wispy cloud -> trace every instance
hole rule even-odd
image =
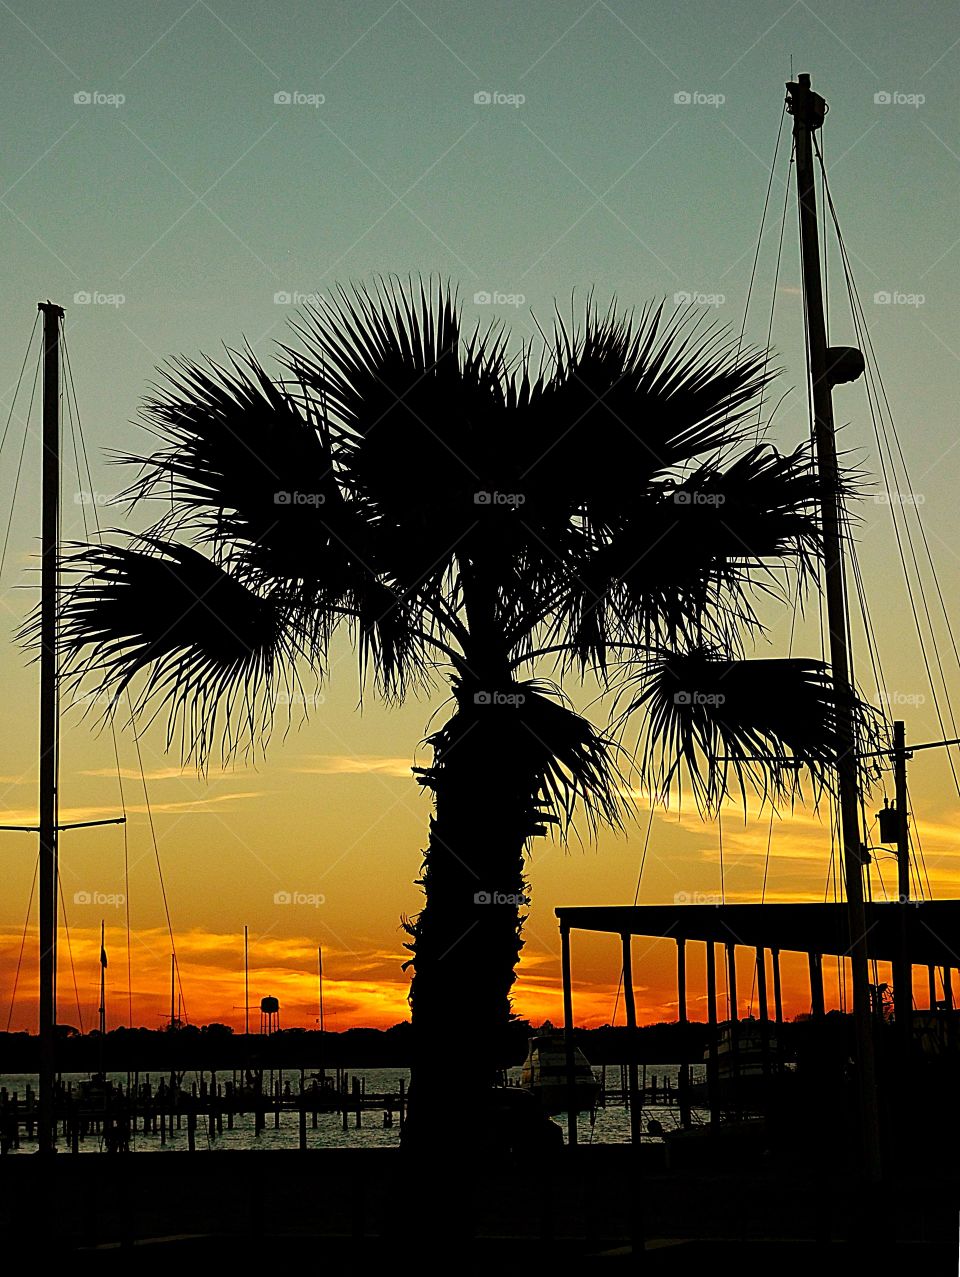
[[[223,811],[227,804],[258,799],[271,792],[264,789],[217,795],[209,795],[179,800],[151,802],[149,810],[154,813],[165,813]],[[116,805],[108,806],[91,806],[61,807],[59,811],[61,823],[66,824],[78,822],[118,818],[124,814],[124,809]],[[38,817],[35,809],[0,809],[0,821],[5,824],[36,825]],[[127,815],[147,813],[148,807],[144,804],[128,804],[125,809]]]
[[[146,770],[142,774],[146,781],[159,781],[175,779],[196,783],[198,779],[196,771],[188,768],[172,765]],[[79,775],[94,777],[116,778],[119,773],[120,779],[141,780],[140,769],[122,767],[118,772],[116,766],[79,771]],[[231,770],[209,769],[204,775],[204,781],[212,776],[225,779],[234,779],[242,777],[245,773],[241,770]]]
[[[381,775],[402,778],[410,778],[412,764],[409,757],[395,757],[375,755],[312,755],[302,765],[292,768],[296,773],[323,775]]]

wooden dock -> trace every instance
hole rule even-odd
[[[233,1129],[238,1116],[253,1116],[256,1136],[269,1128],[280,1129],[283,1115],[297,1118],[300,1148],[307,1148],[307,1128],[317,1129],[320,1114],[336,1114],[344,1130],[362,1127],[364,1113],[381,1112],[383,1126],[404,1125],[407,1105],[406,1084],[402,1078],[395,1093],[368,1093],[364,1078],[339,1069],[331,1080],[308,1077],[302,1072],[285,1078],[283,1070],[247,1077],[234,1071],[231,1079],[200,1071],[188,1087],[175,1073],[154,1083],[151,1075],[130,1074],[127,1084],[110,1082],[105,1085],[58,1083],[55,1101],[57,1139],[69,1150],[77,1153],[89,1138],[101,1141],[107,1152],[127,1152],[134,1136],[156,1137],[161,1148],[178,1132],[186,1128],[188,1151],[195,1151],[197,1135],[212,1140]],[[40,1116],[37,1092],[28,1084],[23,1094],[0,1088],[0,1155],[20,1149],[22,1140],[34,1141]]]

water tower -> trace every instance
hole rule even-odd
[[[268,996],[261,999],[260,1008],[260,1032],[268,1035],[279,1030],[280,1026],[279,1016],[280,1012],[279,1002],[277,998],[272,996]]]

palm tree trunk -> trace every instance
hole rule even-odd
[[[410,992],[414,1047],[409,1118],[404,1142],[425,1149],[450,1148],[453,1124],[467,1120],[475,1125],[456,1139],[491,1135],[480,1109],[502,1063],[510,1012],[509,997],[522,944],[520,934],[526,903],[523,870],[524,845],[531,831],[531,782],[510,765],[509,715],[495,703],[475,703],[471,693],[435,745],[435,766],[421,778],[434,793],[435,807],[421,878],[426,904],[411,928],[415,975]]]

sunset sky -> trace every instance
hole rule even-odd
[[[791,57],[831,104],[823,141],[831,185],[947,609],[960,595],[957,299],[958,277],[955,6],[784,3],[696,4],[363,0],[351,5],[213,0],[76,4],[13,0],[0,14],[9,68],[0,92],[9,119],[0,198],[6,277],[0,380],[5,420],[40,298],[60,302],[95,485],[78,484],[67,445],[62,535],[78,539],[95,506],[105,528],[126,522],[110,501],[126,481],[104,452],[145,446],[134,420],[158,363],[247,343],[267,362],[298,302],[342,282],[370,281],[377,272],[437,274],[458,281],[468,319],[504,318],[517,344],[590,288],[625,305],[692,294],[739,332]],[[251,997],[278,996],[284,1026],[316,1024],[316,946],[323,945],[327,1027],[388,1026],[407,1017],[401,918],[418,910],[417,875],[430,809],[409,771],[427,758],[421,739],[444,693],[389,711],[359,690],[354,655],[341,643],[314,703],[272,738],[264,758],[199,777],[163,751],[163,733],[150,727],[139,741],[189,1019],[243,1025],[243,925],[250,931]],[[67,929],[61,932],[59,1020],[92,1028],[96,1019],[100,919],[106,919],[110,1026],[128,1022],[125,895],[130,897],[133,1023],[158,1026],[169,1009],[169,937],[134,737],[120,724],[118,773],[112,740],[74,708],[63,720],[61,819],[104,819],[128,811],[129,889],[119,827],[65,833],[60,846]],[[2,569],[0,824],[36,820],[36,679],[13,635],[34,600],[39,491],[38,404],[24,435],[34,356],[0,456],[0,533],[10,532]],[[642,794],[627,834],[563,846],[539,840],[529,862],[532,902],[514,1009],[533,1020],[560,1019],[557,905],[632,903],[650,812]],[[858,506],[860,557],[892,711],[913,741],[958,735],[946,711],[941,730],[921,657],[886,503],[869,490]],[[783,393],[770,438],[789,449],[807,436],[795,203],[788,205],[782,264],[773,290],[789,131],[785,125],[746,334],[764,343],[775,290],[773,336]],[[31,914],[15,1003],[10,1002],[37,854],[33,835],[0,832],[0,1027],[36,1027],[36,906]],[[721,888],[718,827],[687,807],[654,814],[640,903],[716,897]],[[960,888],[959,795],[944,751],[928,751],[911,762],[911,792],[929,877],[941,898]],[[829,824],[807,807],[774,818],[766,900],[832,899]],[[725,899],[759,900],[767,853],[770,813],[729,807],[722,816]],[[612,1020],[620,967],[614,938],[574,937],[577,1021],[599,1025]],[[635,941],[638,1010],[644,1020],[674,1019],[673,946]],[[836,391],[842,445],[875,482],[879,460],[861,384]],[[836,247],[829,257],[831,340],[853,343]],[[960,698],[960,670],[926,578],[947,691]],[[797,625],[793,651],[820,656],[816,598]],[[788,1013],[808,1010],[804,969],[785,961]],[[770,653],[786,655],[792,611],[768,612]],[[690,956],[692,1008],[702,993],[702,952]],[[17,503],[8,526],[21,443],[26,436]],[[877,691],[862,653],[857,668],[866,691]],[[896,882],[891,859],[880,861],[887,890]]]

